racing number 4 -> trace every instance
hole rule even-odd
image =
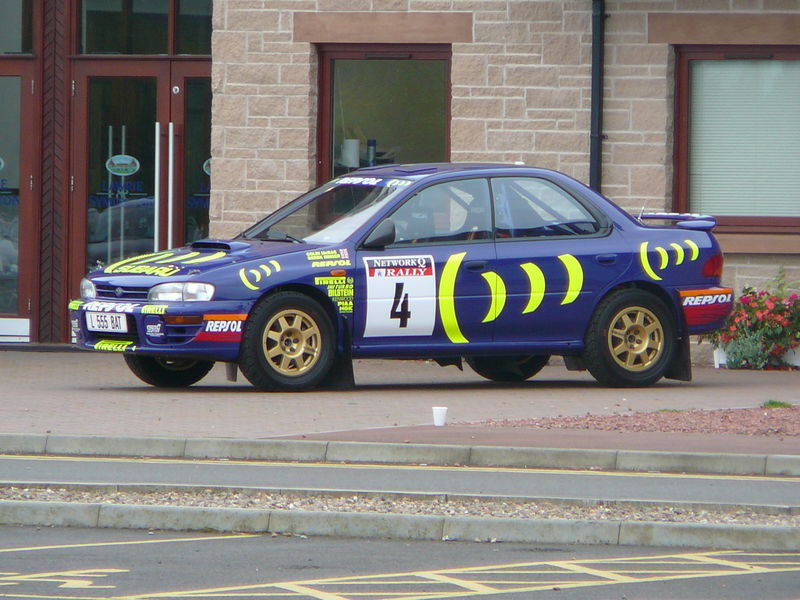
[[[406,328],[410,317],[411,317],[411,313],[408,307],[409,300],[408,293],[403,294],[404,287],[404,283],[398,281],[395,285],[395,289],[394,298],[390,312],[390,319],[399,319],[399,328]]]

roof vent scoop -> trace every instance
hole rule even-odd
[[[192,242],[189,247],[196,250],[215,250],[229,252],[233,252],[251,247],[250,245],[244,242],[218,240],[204,239]]]

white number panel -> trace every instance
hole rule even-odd
[[[367,303],[366,323],[364,337],[427,336],[432,334],[435,322],[436,308],[436,287],[435,266],[432,255],[421,256],[398,256],[364,257],[366,277]]]

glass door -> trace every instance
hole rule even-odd
[[[114,61],[92,61],[77,65],[75,114],[73,119],[74,195],[74,278],[80,278],[87,270],[132,256],[173,247],[208,235],[208,209],[210,189],[210,94],[209,62],[141,62],[124,65]]]
[[[38,126],[33,103],[30,99],[33,87],[32,66],[26,63],[0,64],[0,132],[0,242],[0,341],[30,341],[30,317],[35,311],[33,292],[37,284],[37,265],[38,231],[34,225],[38,207],[34,205],[39,183],[34,176],[38,171],[33,135],[24,136],[22,132]]]

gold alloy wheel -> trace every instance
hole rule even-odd
[[[649,309],[639,306],[630,306],[621,310],[613,317],[608,333],[607,340],[609,351],[614,360],[619,366],[628,371],[643,371],[653,366],[661,355],[664,347],[664,329],[658,317]]]
[[[322,341],[322,337],[319,326],[311,316],[299,309],[285,309],[272,316],[264,330],[262,341],[265,354],[269,363],[276,371],[285,376],[299,376],[312,369],[319,359]]]

